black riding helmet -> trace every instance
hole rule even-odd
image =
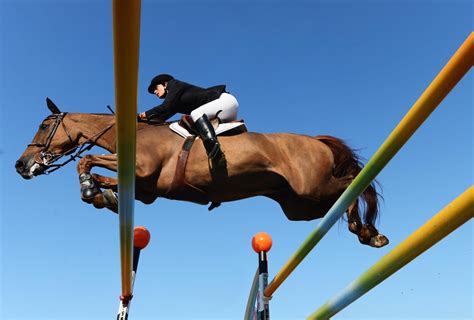
[[[157,85],[162,84],[171,80],[175,78],[174,77],[168,74],[161,74],[156,76],[152,79],[148,88],[148,92],[153,95],[156,88]]]

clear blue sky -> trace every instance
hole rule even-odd
[[[139,95],[139,112],[160,102],[145,91],[151,77],[165,71],[183,80],[203,86],[225,83],[241,102],[240,114],[250,130],[260,132],[296,132],[313,135],[330,134],[344,139],[368,160],[473,29],[471,1],[230,1],[225,4],[215,1],[142,1]],[[1,288],[0,319],[109,319],[115,317],[120,289],[118,217],[104,210],[98,210],[80,201],[78,180],[74,163],[51,175],[25,181],[14,171],[14,164],[48,112],[44,100],[49,95],[63,110],[73,112],[106,112],[105,105],[114,105],[111,1],[0,1],[0,113]],[[273,235],[274,245],[269,255],[271,278],[319,222],[288,222],[276,203],[262,197],[224,204],[210,214],[205,206],[159,199],[153,205],[136,204],[135,224],[145,226],[152,232],[152,241],[141,257],[130,319],[241,319],[258,259],[249,246],[252,235],[263,230]],[[473,75],[471,70],[379,176],[384,198],[378,228],[392,240],[389,246],[379,250],[360,245],[343,223],[338,223],[276,293],[270,304],[273,320],[303,319],[469,187],[473,180]],[[336,319],[473,319],[473,226],[471,221],[338,315]]]

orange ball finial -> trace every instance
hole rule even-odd
[[[134,228],[134,247],[139,247],[137,248],[143,249],[147,246],[149,242],[151,237],[149,231],[144,227],[140,226]]]
[[[272,240],[271,236],[264,232],[258,232],[252,239],[252,246],[255,252],[259,253],[263,251],[267,252],[271,249],[272,245]]]

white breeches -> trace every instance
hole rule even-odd
[[[239,105],[237,99],[232,95],[228,93],[222,93],[219,98],[203,105],[194,110],[190,114],[194,122],[205,114],[207,115],[209,119],[215,119],[217,114],[219,119],[223,122],[228,122],[236,120]]]

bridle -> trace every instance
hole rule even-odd
[[[72,161],[74,161],[78,158],[81,158],[81,154],[95,146],[98,138],[99,138],[116,124],[114,122],[87,140],[60,154],[57,154],[48,150],[53,139],[60,125],[61,125],[72,144],[75,144],[65,125],[63,120],[67,113],[65,112],[58,113],[48,116],[47,119],[54,118],[54,122],[45,142],[39,143],[34,141],[28,145],[42,148],[42,151],[35,155],[34,160],[37,163],[47,168],[41,173],[45,174],[49,174],[57,170]],[[61,164],[53,164],[61,158],[68,155],[71,156]]]

